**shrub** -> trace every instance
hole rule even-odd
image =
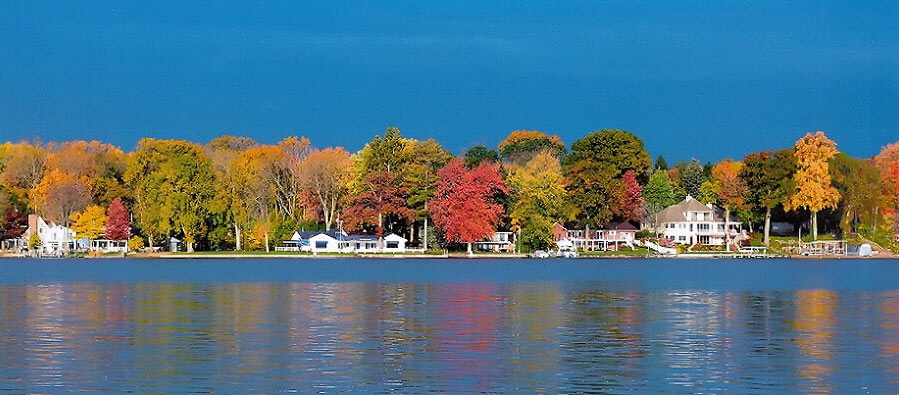
[[[132,238],[128,240],[128,247],[130,251],[139,251],[143,250],[145,246],[144,242],[142,238],[137,236],[133,236]]]

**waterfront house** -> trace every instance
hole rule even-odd
[[[117,253],[128,252],[127,240],[120,240],[98,239],[93,240],[89,240],[89,245],[88,250],[92,251],[96,251],[106,253]]]
[[[74,250],[76,246],[75,239],[76,232],[69,228],[52,222],[48,222],[35,213],[28,216],[28,228],[22,236],[23,244],[27,246],[28,241],[32,234],[37,234],[41,241],[41,246],[37,252],[42,255],[56,254],[60,254],[64,251]]]
[[[407,239],[392,233],[384,237],[380,244],[377,235],[361,234],[348,234],[341,228],[326,231],[301,231],[295,232],[291,239],[283,241],[283,246],[275,247],[275,251],[300,251],[330,253],[402,253],[406,251]]]
[[[554,224],[553,233],[554,239],[559,247],[566,246],[570,243],[574,249],[578,249],[584,251],[619,251],[625,247],[634,248],[633,243],[636,238],[637,228],[628,222],[615,222],[602,225],[597,229],[590,229],[586,227],[583,229],[568,229],[558,223]]]
[[[514,233],[505,231],[501,232],[496,232],[488,238],[482,241],[476,242],[475,246],[478,251],[495,252],[511,252],[515,250],[515,242]]]
[[[726,224],[724,216],[725,210],[710,204],[704,204],[688,195],[682,202],[668,207],[656,214],[647,216],[641,224],[642,229],[661,233],[666,240],[679,244],[692,246],[697,244],[719,246],[724,245],[727,231],[732,238],[742,233],[742,223],[731,216],[729,220],[729,228],[725,230]]]

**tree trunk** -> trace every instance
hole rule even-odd
[[[185,244],[187,244],[187,251],[188,253],[192,253],[194,252],[193,243],[192,241],[189,241]]]
[[[151,253],[153,250],[154,245],[153,242],[153,237],[152,235],[148,235],[148,240]]]
[[[725,251],[728,252],[730,251],[730,239],[729,226],[730,208],[726,206],[725,211],[725,230],[724,228],[725,236]]]
[[[469,256],[473,256],[472,243],[468,242],[470,243],[467,243],[467,252]]]
[[[379,212],[378,217],[378,227],[379,231],[378,238],[378,249],[382,251],[384,247],[383,242],[383,234],[384,230],[383,225],[383,217],[382,213]]]
[[[269,234],[267,229],[264,234],[265,246],[265,250],[266,252],[270,252],[269,239]]]
[[[242,250],[241,238],[241,234],[239,225],[235,222],[234,221],[235,238],[236,245],[234,249],[238,251]]]
[[[410,223],[409,230],[409,242],[412,242],[414,239],[414,234],[415,226],[414,228],[415,221],[411,221]]]
[[[423,239],[423,247],[426,252],[428,249],[428,218],[426,215],[424,218]]]
[[[766,246],[770,246],[770,241],[769,237],[770,233],[771,211],[771,208],[770,207],[766,209],[765,219],[764,232],[764,243]]]
[[[817,239],[817,211],[812,211],[811,214],[811,225],[812,241],[816,241]]]

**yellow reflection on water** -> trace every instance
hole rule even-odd
[[[810,382],[809,389],[814,393],[830,393],[832,389],[829,378],[833,372],[833,368],[830,362],[833,358],[833,348],[832,339],[834,335],[833,330],[836,323],[835,313],[838,301],[837,295],[834,291],[815,289],[817,290],[800,290],[795,293],[796,317],[793,324],[794,329],[798,332],[798,336],[795,340],[802,355],[806,357],[804,363],[798,364],[798,373],[800,377]]]

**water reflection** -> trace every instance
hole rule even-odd
[[[899,386],[899,292],[870,293],[823,290],[773,291],[679,291],[649,292],[617,289],[598,283],[541,282],[537,283],[229,283],[225,284],[97,283],[5,285],[0,290],[0,392],[115,391],[307,392],[339,390],[353,392],[454,392],[616,393],[636,391],[713,392],[897,392]]]

